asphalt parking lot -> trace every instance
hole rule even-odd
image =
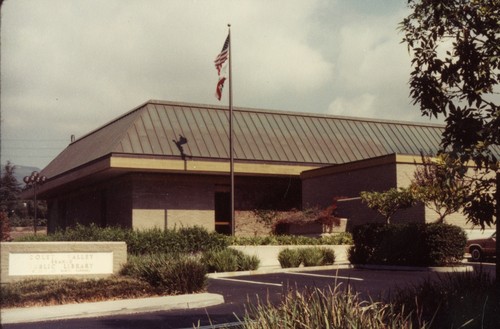
[[[193,325],[207,326],[211,324],[231,323],[237,321],[237,317],[242,317],[245,312],[246,305],[260,301],[279,302],[288,289],[305,289],[309,287],[327,288],[337,286],[341,289],[350,286],[363,297],[378,300],[386,298],[397,289],[417,283],[428,278],[434,278],[446,274],[424,271],[359,269],[349,268],[340,268],[325,270],[291,272],[236,276],[209,279],[208,292],[224,295],[225,303],[220,305],[199,309],[167,311],[127,315],[108,316],[104,317],[20,324],[5,325],[4,328],[28,329],[73,328],[159,328],[164,329],[193,328]],[[494,275],[495,266],[486,264],[481,269]],[[480,265],[473,265],[477,271]]]

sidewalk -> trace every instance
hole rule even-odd
[[[22,308],[2,309],[0,324],[22,323],[44,321],[105,316],[115,315],[182,309],[188,309],[206,307],[224,303],[224,299],[222,295],[210,293],[202,293],[196,294],[147,298],[118,300],[110,301],[49,306],[38,307]]]

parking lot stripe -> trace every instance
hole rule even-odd
[[[237,282],[244,283],[256,284],[265,285],[277,286],[281,287],[283,286],[282,284],[272,283],[263,282],[257,281],[253,281],[236,279],[226,278],[212,278],[215,280],[220,280]]]
[[[332,275],[326,275],[309,273],[297,272],[289,272],[286,274],[301,275],[306,276],[323,277],[327,278],[346,279],[356,281],[363,281],[365,280],[361,278],[351,277],[340,276]]]

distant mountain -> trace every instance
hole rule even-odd
[[[36,171],[40,172],[40,169],[36,167],[32,167],[19,165],[15,165],[14,175],[21,186],[25,186],[23,179],[25,176],[29,176],[34,171]],[[5,164],[1,164],[1,175],[5,174],[4,173],[4,170]]]

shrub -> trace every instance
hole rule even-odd
[[[282,268],[286,268],[299,267],[302,262],[302,260],[301,255],[298,249],[294,249],[286,248],[280,252],[278,256],[278,260]]]
[[[240,257],[238,257],[238,270],[240,271],[257,270],[260,264],[260,261],[258,257],[254,255],[250,256],[251,255],[243,255]]]
[[[335,255],[333,250],[326,248],[312,247],[307,248],[301,248],[293,249],[287,248],[282,250],[278,255],[278,260],[282,268],[287,268],[298,267],[302,264],[306,267],[315,266],[319,266],[330,265],[334,263],[335,259]]]
[[[333,250],[326,248],[321,248],[322,256],[323,257],[322,261],[320,265],[330,265],[334,264],[335,260],[335,254]]]
[[[321,249],[319,248],[302,248],[304,249],[299,249],[299,252],[302,263],[305,267],[315,266],[319,266],[322,265],[323,259],[323,253]]]
[[[259,259],[255,256],[246,255],[242,252],[238,250],[228,248],[221,250],[214,250],[203,253],[201,259],[202,263],[206,266],[208,272],[221,272],[240,271],[253,270],[257,269],[260,263]]]
[[[434,223],[427,225],[426,234],[426,246],[429,257],[429,263],[432,265],[436,265],[459,262],[463,257],[464,251],[467,241],[466,233],[459,227],[451,225]]]
[[[465,234],[461,228],[446,224],[412,224],[387,225],[381,224],[369,224],[356,227],[353,233],[354,244],[349,251],[349,259],[352,264],[378,264],[424,266],[438,266],[458,262],[462,257],[466,242]]]
[[[494,281],[487,273],[481,272],[476,273],[470,272],[463,273],[450,273],[439,276],[437,280],[428,279],[418,284],[396,291],[393,298],[393,303],[397,308],[407,310],[415,310],[413,317],[414,324],[423,321],[433,324],[430,328],[496,328],[500,322],[500,296],[496,290]]]
[[[205,267],[200,260],[195,257],[188,257],[186,256],[180,257],[164,254],[148,254],[150,255],[133,256],[129,257],[127,264],[123,267],[120,274],[141,279],[147,282],[156,289],[158,293],[170,295],[190,293],[198,292],[204,289],[206,285],[206,271]]]

